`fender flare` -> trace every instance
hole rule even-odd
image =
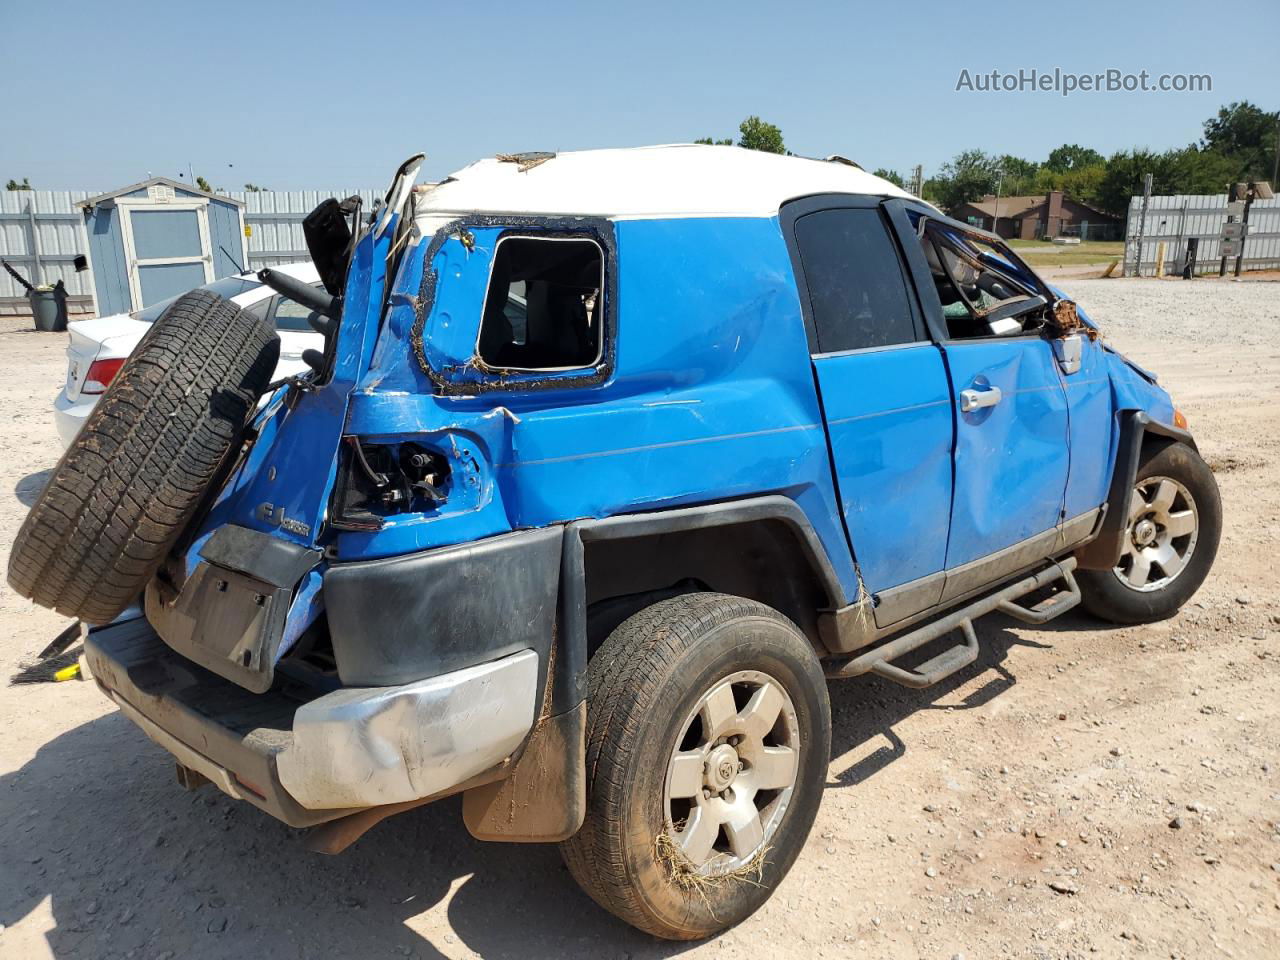
[[[563,643],[559,654],[564,658],[557,668],[553,701],[565,708],[578,704],[585,696],[587,654],[585,542],[649,536],[658,534],[767,521],[780,522],[790,530],[827,597],[828,606],[833,609],[845,605],[845,595],[830,558],[804,510],[788,496],[768,495],[748,499],[677,508],[668,510],[574,521],[565,525],[561,571],[560,620]]]
[[[1141,460],[1142,449],[1148,434],[1188,445],[1198,453],[1198,448],[1191,434],[1180,427],[1155,420],[1144,410],[1125,410],[1118,413],[1118,440],[1111,484],[1104,507],[1104,515],[1095,538],[1076,553],[1079,569],[1110,569],[1118,563],[1121,555],[1128,511],[1127,504]]]

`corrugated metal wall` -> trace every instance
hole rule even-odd
[[[31,282],[54,284],[60,279],[65,283],[69,296],[76,297],[81,304],[87,303],[93,292],[89,273],[76,274],[72,261],[76,255],[86,253],[86,240],[80,211],[75,203],[94,195],[95,191],[35,191],[0,191],[0,256]],[[22,297],[24,289],[5,272],[0,269],[0,312],[16,312],[5,308],[5,299]],[[27,304],[24,296],[20,301],[21,312],[26,312]]]
[[[1165,243],[1165,275],[1181,273],[1190,237],[1199,238],[1195,272],[1203,274],[1217,274],[1220,263],[1220,240],[1227,213],[1227,195],[1151,196],[1143,218],[1143,197],[1131,197],[1127,224],[1124,266],[1126,275],[1154,276],[1159,243]],[[1245,270],[1280,269],[1280,199],[1255,201],[1250,208],[1247,238],[1243,246]],[[1233,259],[1228,264],[1228,272],[1234,269]],[[1141,233],[1141,249],[1139,253],[1139,233]]]
[[[245,222],[252,229],[248,242],[249,269],[255,270],[267,266],[307,259],[308,255],[302,229],[302,220],[319,203],[330,196],[341,199],[354,195],[362,197],[365,212],[386,190],[351,190],[332,191],[292,191],[230,192],[229,196],[245,203]]]
[[[123,269],[106,233],[92,238],[86,230],[82,210],[75,204],[104,191],[0,191],[0,255],[32,282],[54,283],[61,278],[67,287],[71,312],[92,310],[94,286],[90,273],[75,273],[72,262],[75,255],[92,253],[92,263],[114,272]],[[383,195],[383,189],[232,192],[227,195],[245,203],[245,221],[253,234],[247,239],[249,270],[307,258],[301,223],[306,214],[325,197],[362,196],[366,210]],[[230,264],[220,246],[239,257],[239,224],[210,215],[211,242],[217,276],[229,272]],[[29,312],[23,289],[5,272],[0,270],[0,314]],[[112,313],[121,308],[117,303],[98,305]],[[106,228],[107,218],[99,226]]]

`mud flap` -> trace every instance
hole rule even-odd
[[[558,842],[575,834],[584,820],[586,805],[586,762],[585,753],[586,701],[569,711],[543,720],[537,725],[522,755],[507,778],[468,790],[463,796],[463,818],[468,831],[478,840],[514,842]]]

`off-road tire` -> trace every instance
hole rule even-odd
[[[16,592],[65,615],[94,624],[110,622],[135,600],[195,513],[218,468],[232,452],[255,405],[269,383],[279,356],[279,340],[270,323],[205,290],[183,295],[153,324],[86,420],[83,429],[61,459],[17,535],[9,560],[8,580]]]
[[[1219,491],[1212,471],[1194,449],[1180,442],[1171,442],[1147,452],[1135,475],[1135,488],[1145,480],[1157,477],[1169,478],[1182,485],[1194,500],[1197,517],[1197,534],[1194,551],[1180,573],[1164,586],[1145,592],[1130,588],[1113,569],[1077,571],[1076,576],[1081,588],[1083,607],[1097,617],[1117,624],[1138,624],[1158,621],[1174,615],[1197,591],[1209,573],[1215,559],[1222,528],[1222,509]],[[1132,534],[1127,528],[1124,536],[1128,537]]]
[[[821,800],[830,753],[830,708],[824,675],[811,645],[790,620],[777,611],[748,599],[713,593],[693,593],[662,600],[629,617],[604,641],[588,667],[587,812],[580,832],[560,845],[564,860],[577,882],[597,903],[631,925],[660,937],[676,940],[700,939],[732,926],[760,907],[787,873],[804,845]],[[727,876],[690,890],[673,880],[671,862],[660,859],[658,837],[668,828],[663,797],[670,755],[687,714],[717,681],[743,670],[761,670],[783,686],[795,707],[800,751],[791,801],[749,876]]]

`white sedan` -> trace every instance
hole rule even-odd
[[[151,305],[132,314],[120,314],[69,323],[68,370],[65,384],[54,402],[54,417],[61,444],[66,448],[74,440],[89,413],[149,327],[177,297]],[[281,341],[280,359],[273,379],[299,374],[309,369],[300,357],[307,348],[323,349],[323,337],[311,328],[307,320],[310,310],[261,283],[253,273],[222,278],[202,287],[273,321]],[[308,262],[275,266],[271,269],[318,287],[319,279],[314,263]]]

